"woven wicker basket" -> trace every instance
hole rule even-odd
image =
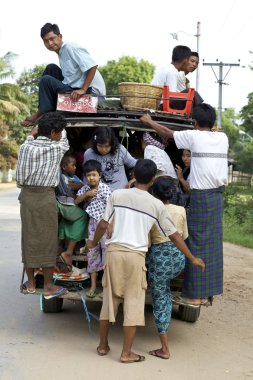
[[[131,108],[140,109],[153,109],[157,110],[159,106],[161,99],[163,90],[163,86],[157,86],[144,83],[127,82],[123,82],[118,84],[119,89],[119,93],[122,106],[126,109],[133,109]]]

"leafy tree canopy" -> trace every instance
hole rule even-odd
[[[242,143],[243,142],[237,142],[234,147],[233,158],[235,159],[236,165],[236,169],[243,172],[251,174],[253,173],[253,140]]]
[[[1,83],[0,86],[0,169],[7,168],[14,168],[16,163],[18,152],[18,146],[14,138],[12,125],[25,114],[29,112],[28,103],[28,99],[17,84]],[[8,52],[6,55],[0,58],[0,78],[5,79],[13,74],[13,69],[11,65],[10,60],[13,54]]]
[[[229,144],[230,150],[232,150],[235,143],[238,141],[239,137],[239,130],[238,123],[239,115],[236,114],[234,109],[232,108],[227,108],[222,113],[222,126],[229,139]]]
[[[246,132],[253,137],[253,92],[248,95],[248,104],[242,108],[242,109],[240,113],[242,121],[243,121],[242,126],[245,131]]]
[[[22,72],[20,76],[17,80],[17,83],[24,92],[28,96],[29,100],[29,104],[30,114],[32,114],[36,112],[38,107],[38,84],[41,77],[45,68],[45,65],[37,65],[33,68],[29,69]]]
[[[100,71],[105,81],[108,95],[118,95],[118,83],[123,82],[128,82],[149,83],[152,79],[155,70],[155,66],[147,61],[142,59],[138,61],[135,57],[127,56],[122,56],[118,61],[112,60],[107,62],[106,66],[99,67],[99,71]]]

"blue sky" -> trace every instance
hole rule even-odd
[[[253,33],[253,13],[250,6],[251,0],[214,0],[210,2],[199,0],[188,1],[182,0],[178,4],[169,0],[130,0],[126,1],[114,0],[106,0],[86,1],[82,0],[54,2],[47,0],[39,3],[31,0],[9,0],[1,5],[0,24],[0,56],[9,51],[17,53],[18,57],[13,63],[18,76],[24,68],[31,68],[37,64],[53,62],[57,63],[57,55],[46,50],[40,37],[40,28],[47,22],[57,23],[61,29],[64,39],[79,43],[86,48],[97,61],[99,65],[104,65],[108,60],[117,59],[123,55],[129,55],[146,59],[158,67],[168,64],[171,60],[171,53],[174,46],[178,44],[188,45],[192,50],[196,50],[197,44],[197,22],[200,21],[200,29],[199,50],[201,61],[199,73],[199,91],[205,101],[217,107],[218,103],[218,87],[215,76],[211,68],[201,64],[203,59],[207,62],[221,61],[225,63],[238,63],[239,58],[241,66],[232,68],[224,81],[229,84],[222,86],[223,90],[222,104],[224,108],[232,107],[239,111],[241,107],[247,104],[247,94],[253,91],[253,73],[248,67],[253,61],[253,56],[249,52],[253,47],[252,37]],[[191,84],[195,87],[195,75],[190,73],[189,77]],[[171,33],[178,33],[178,41],[172,38]],[[228,69],[224,68],[224,76]],[[215,67],[216,75],[219,71]]]

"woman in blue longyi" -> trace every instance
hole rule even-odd
[[[185,256],[172,242],[169,238],[162,235],[154,225],[151,230],[151,246],[149,252],[149,259],[148,264],[149,268],[148,277],[153,303],[153,312],[162,347],[158,349],[148,352],[154,356],[165,359],[169,359],[170,355],[167,333],[171,319],[172,305],[170,286],[170,281],[174,278],[178,276],[185,266]],[[166,206],[168,213],[176,228],[184,240],[188,237],[188,231],[186,217],[186,212],[184,207],[174,205],[169,203],[172,198],[175,187],[172,179],[158,177],[155,181],[151,189],[152,195],[161,200]]]

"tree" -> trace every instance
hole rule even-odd
[[[240,137],[240,129],[238,125],[238,123],[239,115],[236,115],[235,110],[232,108],[227,108],[222,114],[222,126],[229,139],[229,145],[230,151],[232,151],[235,144],[238,141]]]
[[[253,138],[251,141],[245,142],[244,143],[240,142],[236,143],[234,147],[234,153],[233,158],[235,159],[236,165],[236,169],[243,172],[251,174],[253,173]]]
[[[17,160],[18,150],[18,146],[11,136],[12,132],[10,127],[14,124],[21,115],[29,111],[27,105],[28,101],[27,98],[18,85],[7,83],[2,83],[0,86],[0,169],[14,168]],[[13,69],[11,65],[10,60],[12,53],[7,53],[6,55],[0,58],[0,78],[5,79],[13,74]]]
[[[248,104],[242,108],[241,112],[240,113],[242,121],[242,126],[245,131],[246,132],[253,137],[253,92],[249,94],[248,95]]]
[[[100,71],[105,81],[107,90],[107,94],[112,95],[118,95],[118,83],[123,82],[128,82],[149,83],[152,79],[155,70],[155,66],[147,61],[142,59],[138,61],[135,57],[127,56],[122,56],[118,61],[112,60],[107,62],[106,66],[99,67],[99,71]]]
[[[41,77],[45,69],[45,65],[36,65],[35,67],[27,70],[23,71],[17,81],[17,83],[24,92],[29,98],[29,105],[30,113],[32,114],[36,112],[38,108],[38,90],[39,92],[38,84]]]

